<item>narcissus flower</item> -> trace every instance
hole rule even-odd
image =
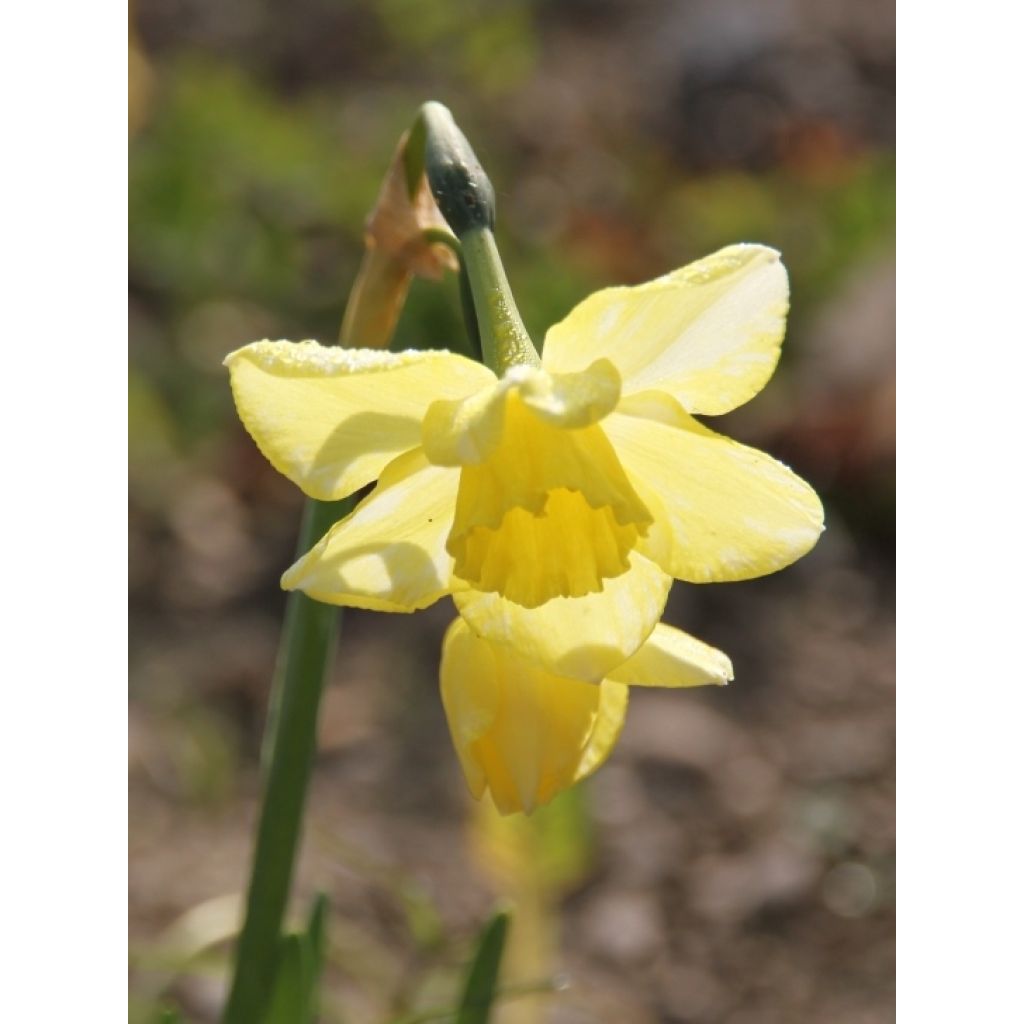
[[[500,813],[530,812],[597,769],[611,752],[625,721],[629,685],[679,687],[726,683],[733,678],[731,665],[727,656],[678,630],[659,623],[640,649],[597,684],[561,677],[519,656],[512,648],[477,637],[460,617],[451,624],[444,639],[441,669],[442,700],[458,756],[471,791],[478,800],[488,791]]]
[[[500,379],[485,366],[446,351],[400,353],[322,347],[313,342],[257,342],[227,356],[239,415],[268,460],[313,498],[338,500],[377,479],[374,490],[283,576],[283,584],[324,602],[408,613],[450,594],[473,634],[513,649],[516,656],[552,674],[593,682],[608,678],[653,634],[673,578],[696,582],[746,579],[779,570],[809,550],[822,530],[822,508],[813,490],[780,462],[706,429],[693,414],[724,414],[762,389],[776,367],[788,305],[788,280],[777,253],[761,246],[734,246],[646,285],[598,291],[547,332],[542,361],[510,366]]]

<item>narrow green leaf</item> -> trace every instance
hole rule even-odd
[[[509,920],[509,914],[502,912],[495,915],[484,928],[479,939],[475,955],[467,976],[456,1018],[455,1024],[487,1024],[495,997],[500,967],[504,950]]]
[[[326,918],[328,907],[327,896],[323,893],[318,893],[313,902],[306,934],[304,938],[309,961],[308,995],[307,999],[309,1024],[314,1024],[319,1012],[319,997],[321,981],[326,954]]]
[[[311,956],[307,936],[291,934],[282,939],[274,986],[267,1012],[262,1019],[262,1024],[307,1024],[310,1020],[310,978],[312,974]]]
[[[325,953],[325,941],[326,917],[328,906],[327,895],[321,892],[316,895],[310,914],[306,935],[312,958],[313,967],[317,975],[321,972]]]
[[[311,910],[306,931],[300,934],[289,934],[282,939],[274,986],[268,1010],[261,1024],[314,1024],[319,1010],[319,985],[325,954],[325,928],[328,903],[325,894],[321,893],[315,897]]]

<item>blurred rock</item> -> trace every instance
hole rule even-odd
[[[725,806],[739,817],[748,817],[766,813],[776,806],[782,794],[782,781],[779,771],[771,762],[755,754],[742,754],[727,761],[715,775],[716,788]]]
[[[684,692],[659,692],[633,689],[628,720],[619,746],[641,757],[686,766],[709,772],[728,758],[744,754],[750,744],[741,729],[715,710],[699,703]]]
[[[831,869],[822,881],[822,901],[833,913],[846,918],[857,918],[869,913],[874,909],[878,895],[878,883],[875,875],[868,866],[854,862],[844,862]]]
[[[720,1020],[723,1012],[731,1000],[729,992],[711,972],[697,966],[682,964],[664,968],[658,972],[660,989],[664,1000],[671,1013],[686,1021],[700,1022]]]
[[[689,889],[691,904],[699,915],[714,921],[733,922],[741,920],[766,907],[790,904],[799,900],[812,886],[820,873],[820,862],[809,850],[790,841],[774,837],[744,855],[704,857],[691,867]]]
[[[658,904],[651,891],[632,891],[596,895],[588,901],[582,915],[582,937],[595,952],[619,964],[643,963],[655,955],[662,941]]]
[[[895,738],[892,724],[872,713],[867,715],[850,714],[834,718],[817,717],[794,728],[788,758],[792,771],[806,781],[820,782],[868,776],[881,771],[892,761],[895,755]]]

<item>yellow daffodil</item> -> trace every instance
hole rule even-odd
[[[521,657],[511,648],[478,637],[460,617],[451,624],[444,639],[441,669],[442,699],[456,750],[471,792],[478,800],[488,790],[499,813],[529,812],[551,800],[558,793],[591,774],[603,763],[618,739],[625,720],[629,685],[679,687],[726,683],[732,679],[732,667],[726,655],[665,624],[658,624],[642,646],[597,685],[555,674]]]
[[[372,350],[324,348],[313,342],[256,342],[227,357],[239,416],[269,461],[314,499],[339,499],[377,479],[374,490],[283,576],[283,584],[327,603],[411,613],[449,593],[474,634],[513,649],[519,657],[553,674],[594,682],[608,678],[649,639],[662,612],[672,578],[700,582],[747,579],[778,570],[808,551],[822,530],[822,508],[813,490],[780,462],[710,431],[693,416],[726,413],[754,396],[769,379],[777,362],[788,305],[788,281],[776,251],[740,244],[642,286],[604,290],[589,297],[547,333],[541,362],[528,355],[505,365],[502,376],[452,352],[426,351],[391,354]]]

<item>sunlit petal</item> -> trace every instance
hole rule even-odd
[[[476,753],[476,745],[494,724],[499,709],[500,691],[497,675],[493,668],[493,658],[488,645],[481,646],[461,618],[456,618],[449,627],[443,640],[440,670],[441,695],[452,739],[470,789],[475,798],[480,799],[488,786],[482,762]]]
[[[442,395],[427,411],[423,429],[423,444],[429,458],[438,465],[467,465],[483,462],[500,443],[504,434],[507,402],[514,396],[541,421],[562,430],[579,429],[596,423],[614,409],[620,396],[620,376],[611,362],[603,359],[588,363],[576,373],[555,374],[530,366],[516,366],[493,386],[459,400],[446,400]]]
[[[604,687],[560,677],[522,659],[516,651],[476,637],[462,619],[456,619],[445,636],[440,674],[442,698],[454,742],[472,793],[478,797],[488,789],[500,813],[529,812],[547,802],[596,766],[607,754],[622,722],[615,719],[615,709],[624,713],[624,704],[612,698],[602,718],[599,710],[604,700]],[[591,743],[597,721],[601,720],[601,738],[593,747]]]
[[[226,358],[237,408],[243,423],[269,462],[310,496],[324,501],[344,497],[377,477],[384,466],[398,454],[420,445],[422,420],[430,403],[438,399],[460,399],[494,383],[494,375],[481,365],[458,355],[440,351],[391,353],[374,350],[324,347],[314,342],[261,341],[235,351]]]
[[[653,687],[691,687],[709,684],[724,685],[733,678],[731,661],[725,654],[682,631],[663,623],[659,623],[643,646],[625,662],[610,673],[608,678],[625,684]]]
[[[626,684],[607,679],[599,684],[600,692],[600,700],[593,730],[578,764],[575,781],[579,781],[595,772],[606,760],[616,745],[624,727],[629,698],[629,689]]]
[[[788,309],[788,279],[777,251],[758,245],[734,245],[654,281],[634,287],[609,288],[591,295],[548,331],[543,350],[543,367],[558,372],[578,371],[602,355],[614,362],[622,375],[624,395],[657,387],[671,394],[691,413],[720,414],[742,405],[762,389],[776,367]]]
[[[554,598],[536,608],[525,608],[494,593],[454,589],[452,595],[458,609],[477,634],[516,649],[525,659],[541,664],[554,673],[596,683],[636,651],[649,636],[662,613],[672,579],[654,563],[634,551],[628,572],[604,582],[603,591],[578,598]]]
[[[285,573],[281,585],[286,589],[298,589],[323,602],[390,612],[409,612],[424,608],[448,592],[452,561],[444,546],[450,528],[459,471],[430,465],[419,448],[396,459],[385,468],[375,489],[348,517],[336,524],[316,546]]]
[[[660,498],[673,538],[671,558],[662,566],[674,576],[694,583],[748,579],[781,569],[806,553],[815,543],[823,528],[823,509],[813,489],[781,463],[759,451],[743,446],[711,431],[690,418],[685,429],[650,420],[615,413],[601,425],[613,443],[627,473],[643,494],[653,490]]]

